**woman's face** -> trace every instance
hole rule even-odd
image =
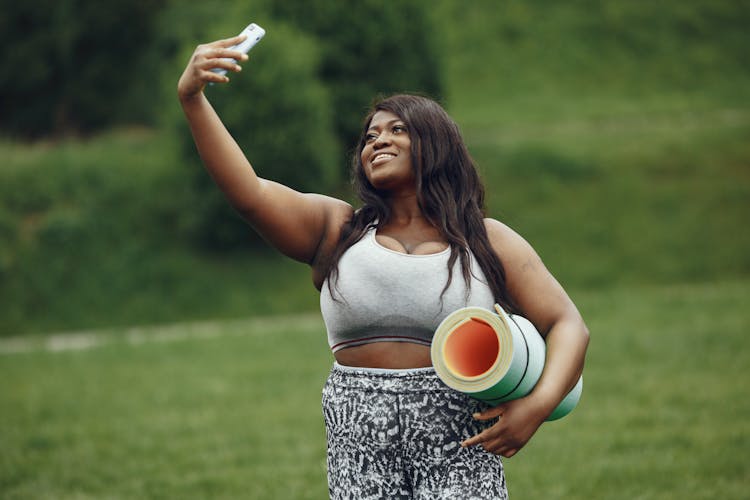
[[[361,153],[361,163],[367,178],[376,190],[391,191],[413,190],[415,186],[415,176],[411,159],[411,141],[405,123],[396,115],[388,111],[380,110],[373,115],[366,133],[364,146]]]

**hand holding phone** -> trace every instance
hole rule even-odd
[[[246,54],[263,38],[266,33],[264,29],[255,23],[251,23],[238,35],[246,35],[246,39],[236,45],[229,47],[229,50],[235,50]],[[210,71],[223,76],[227,73],[227,70],[223,68],[215,68]],[[233,59],[227,59],[233,63],[237,63],[237,61]]]

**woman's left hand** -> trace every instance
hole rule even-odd
[[[507,402],[473,415],[476,420],[488,420],[499,416],[499,420],[495,424],[476,435],[462,442],[463,447],[480,445],[487,451],[509,458],[516,454],[530,439],[545,420],[548,415],[536,402],[532,396]]]

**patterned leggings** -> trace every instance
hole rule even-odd
[[[472,413],[485,409],[484,404],[449,388],[440,381],[432,368],[405,370],[385,370],[345,367],[335,363],[323,391],[323,410],[327,433],[328,451],[328,485],[331,499],[381,500],[388,499],[508,499],[501,458],[478,447],[460,448],[461,441],[479,432],[489,424],[477,421],[471,417]]]

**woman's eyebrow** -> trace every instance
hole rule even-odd
[[[390,120],[384,124],[376,126],[377,125],[371,125],[367,130],[369,131],[375,129],[377,129],[383,126],[388,126],[399,122],[403,123],[403,120],[399,119],[394,119]]]

